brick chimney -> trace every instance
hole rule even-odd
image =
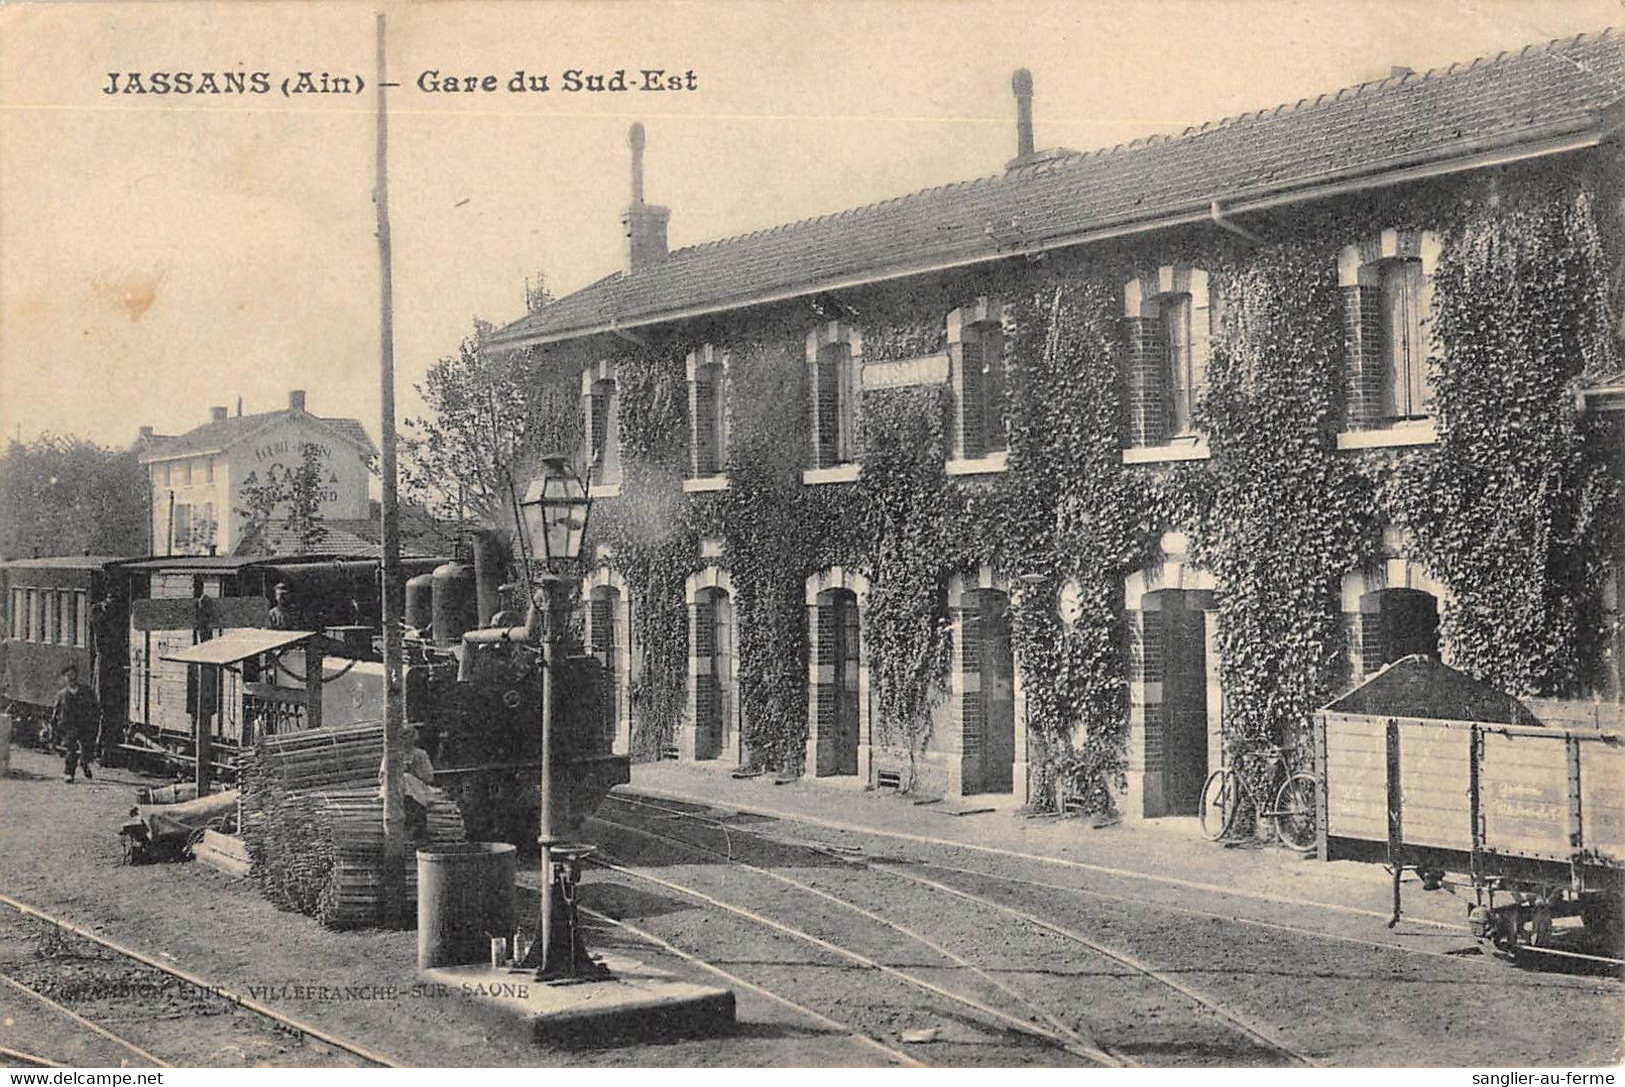
[[[622,219],[628,241],[628,268],[632,273],[663,262],[667,255],[667,229],[670,213],[667,207],[646,204],[644,198],[643,153],[645,145],[645,133],[641,123],[634,123],[629,132],[629,143],[632,155],[632,190],[631,201]]]
[[[154,435],[154,427],[150,425],[143,425],[139,427],[139,439],[151,439]]]
[[[228,409],[224,406],[215,406],[211,408],[211,422],[218,423],[226,421],[228,417]]]
[[[306,392],[302,389],[290,390],[289,397],[289,410],[302,412],[306,411]]]
[[[1032,113],[1033,81],[1029,69],[1021,68],[1013,73],[1011,86],[1016,99],[1017,113],[1017,161],[1032,157],[1035,149]]]

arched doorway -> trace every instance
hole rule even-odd
[[[607,740],[616,754],[629,753],[631,732],[630,709],[631,639],[630,598],[625,581],[612,570],[601,566],[585,579],[582,588],[584,633],[587,652],[604,664],[605,682],[601,694],[601,712]]]
[[[1209,718],[1207,640],[1204,609],[1206,593],[1172,588],[1145,593],[1140,602],[1146,682],[1160,674],[1161,703],[1147,708],[1147,748],[1161,753],[1163,814],[1190,815],[1199,812],[1201,791],[1209,771],[1208,744]]]
[[[737,750],[739,735],[735,617],[730,579],[723,573],[711,568],[689,579],[688,602],[690,617],[689,715],[681,736],[680,757],[698,760],[720,758],[727,750]]]
[[[864,575],[835,567],[810,577],[806,584],[809,646],[808,669],[808,739],[806,755],[806,771],[814,777],[855,775],[867,780],[869,769],[870,720],[868,660],[863,638],[863,614],[869,586]]]
[[[1364,681],[1383,667],[1406,656],[1421,653],[1449,663],[1449,648],[1440,637],[1440,614],[1448,598],[1448,589],[1418,564],[1403,557],[1404,540],[1400,533],[1390,527],[1383,532],[1383,548],[1388,557],[1363,569],[1347,573],[1342,580],[1341,593],[1348,658],[1347,679],[1350,687]]]
[[[955,697],[959,728],[959,794],[964,795],[1014,792],[1017,741],[1015,671],[1010,622],[1010,598],[1007,590],[984,577],[982,585],[962,587],[950,594],[956,633],[954,671]]]
[[[1360,597],[1361,631],[1360,653],[1362,670],[1367,676],[1407,655],[1422,654],[1435,658],[1439,656],[1439,612],[1437,598],[1426,590],[1400,587],[1383,589],[1365,593]]]
[[[1197,813],[1206,774],[1221,764],[1224,700],[1220,684],[1215,587],[1211,574],[1190,560],[1190,539],[1182,532],[1168,531],[1160,538],[1158,560],[1125,578],[1123,599],[1129,638],[1130,711],[1125,790],[1121,808],[1128,819],[1144,819]]]

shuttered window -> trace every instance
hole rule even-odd
[[[1192,308],[1190,294],[1168,294],[1159,298],[1159,315],[1166,361],[1165,381],[1168,415],[1168,434],[1174,436],[1189,433],[1192,429],[1192,414],[1196,393],[1192,346]]]
[[[1406,259],[1383,262],[1380,278],[1382,321],[1382,348],[1386,365],[1382,407],[1385,415],[1395,419],[1418,417],[1427,414],[1425,383],[1426,344],[1423,328],[1422,297],[1422,266],[1420,260]]]
[[[814,468],[828,468],[851,460],[850,411],[850,349],[846,343],[832,343],[820,348],[816,357],[813,376],[812,428],[814,439]]]

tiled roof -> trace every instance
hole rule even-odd
[[[382,557],[382,545],[345,529],[324,524],[325,532],[314,547],[323,554],[356,559],[377,559]],[[251,541],[245,538],[242,546],[252,548],[255,554],[296,555],[300,553],[300,542],[298,534],[281,527],[274,526],[267,529],[259,540]],[[428,557],[430,553],[403,542],[401,551],[402,557]]]
[[[305,413],[284,409],[279,411],[229,417],[202,425],[180,436],[160,440],[156,435],[140,453],[141,460],[145,461],[220,450],[231,446],[279,418]],[[354,418],[310,417],[369,454],[376,454],[376,449],[361,423]]]
[[[1091,233],[1122,232],[1206,217],[1213,201],[1234,202],[1309,189],[1322,183],[1438,163],[1596,129],[1604,110],[1625,98],[1625,45],[1619,35],[1605,30],[1418,75],[1404,75],[1088,154],[1062,153],[993,177],[959,183],[738,237],[675,250],[663,262],[633,273],[615,273],[492,334],[493,345],[546,341],[749,304],[1086,240]]]

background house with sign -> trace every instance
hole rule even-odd
[[[319,514],[323,522],[339,531],[343,523],[369,520],[369,476],[377,451],[359,420],[322,417],[307,412],[305,390],[293,390],[286,409],[245,415],[230,415],[225,407],[213,407],[209,421],[177,437],[158,437],[143,427],[138,456],[150,475],[153,553],[160,554],[230,554],[242,545],[246,518],[240,512],[244,487],[281,478],[300,470],[307,444],[317,449]]]

